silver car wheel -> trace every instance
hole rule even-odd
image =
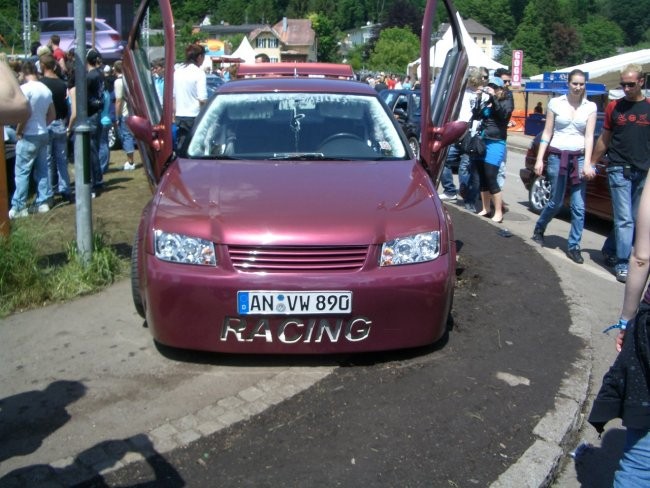
[[[415,137],[410,137],[408,141],[410,146],[412,148],[416,158],[416,160],[419,160],[420,154],[420,144],[417,138]]]
[[[110,150],[116,149],[116,140],[117,142],[115,126],[111,125],[108,132],[108,146]]]
[[[530,208],[534,213],[539,214],[544,208],[550,199],[552,190],[550,182],[545,176],[540,176],[535,178],[529,190],[529,204]]]

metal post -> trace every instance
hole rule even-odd
[[[75,47],[75,84],[76,116],[74,155],[77,246],[79,256],[83,264],[89,264],[92,257],[92,209],[91,186],[90,147],[90,127],[88,123],[87,100],[86,47],[84,41],[86,37],[85,12],[85,0],[74,0],[74,22],[76,39],[83,40]]]
[[[31,19],[30,4],[30,0],[23,0],[22,5],[23,13],[22,11],[23,29],[23,36],[25,57],[27,57],[31,54],[30,50],[31,46]]]

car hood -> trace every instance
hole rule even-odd
[[[225,244],[252,245],[365,245],[382,242],[393,237],[439,229],[442,212],[430,180],[423,168],[414,161],[392,161],[324,162],[179,160],[172,165],[159,184],[155,198],[152,225],[157,229],[201,237]]]

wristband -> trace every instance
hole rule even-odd
[[[620,329],[621,331],[625,331],[629,322],[628,320],[621,318],[620,317],[617,323],[606,328],[602,333],[606,333],[613,329]]]
[[[544,143],[549,144],[550,142],[549,140],[541,139],[540,140],[540,144]]]

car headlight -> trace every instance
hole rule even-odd
[[[173,233],[169,233],[159,230],[155,230],[154,234],[155,248],[155,256],[159,259],[166,261],[190,264],[216,266],[216,258],[214,246],[212,242],[199,238]]]
[[[440,231],[433,231],[399,238],[385,242],[382,246],[380,261],[380,266],[385,266],[409,264],[431,261],[437,258],[440,253]]]

